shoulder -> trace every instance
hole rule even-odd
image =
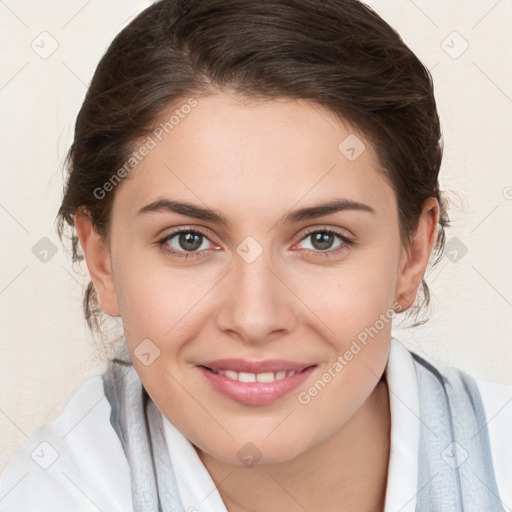
[[[512,444],[509,439],[512,431],[512,386],[479,378],[456,367],[450,366],[437,367],[431,366],[446,381],[450,380],[455,375],[461,376],[465,391],[470,395],[478,390],[485,415],[484,422],[479,432],[484,428],[487,430],[489,443],[490,454],[496,482],[500,498],[503,503],[512,503]],[[471,397],[467,407],[476,407]],[[474,391],[470,392],[471,387]]]
[[[405,346],[397,339],[393,337],[391,348],[390,359],[394,366],[393,375],[400,373],[400,378],[395,377],[395,385],[405,384],[400,386],[401,397],[406,396],[408,408],[417,413],[418,368],[423,367],[428,369],[441,380],[445,380],[448,376],[459,375],[463,374],[473,380],[480,396],[485,415],[485,421],[496,482],[501,500],[508,505],[512,504],[512,443],[509,436],[512,431],[512,386],[480,378],[452,366],[436,366]],[[419,365],[414,363],[419,361]]]
[[[512,430],[512,386],[491,381],[484,379],[473,377],[479,389],[486,416],[487,428],[489,435],[489,439],[495,471],[495,475],[501,499],[506,504],[512,504],[512,444],[510,437]]]
[[[35,511],[39,512],[61,510],[90,511],[96,510],[132,511],[130,470],[119,439],[110,422],[111,407],[105,395],[102,376],[97,376],[88,380],[71,398],[62,413],[53,421],[39,428],[9,462],[0,477],[0,499],[3,511]]]

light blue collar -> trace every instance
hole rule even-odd
[[[420,418],[418,490],[416,512],[423,512],[485,512],[504,512],[495,478],[485,413],[480,394],[474,379],[463,371],[453,368],[445,368],[442,373],[415,353],[411,353],[418,377]]]

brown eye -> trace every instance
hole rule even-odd
[[[310,235],[312,244],[316,249],[321,250],[326,250],[330,249],[335,241],[335,237],[332,233],[324,232],[317,232]]]
[[[206,235],[198,231],[189,229],[185,230],[178,230],[159,241],[159,243],[165,251],[174,256],[181,257],[186,257],[194,255],[214,246],[209,240]]]
[[[320,251],[327,251],[333,249],[335,250],[346,245],[349,245],[353,242],[345,236],[333,230],[323,229],[321,230],[312,231],[301,237],[301,242],[310,239],[310,247],[305,247],[306,249]]]
[[[187,251],[194,251],[200,248],[202,242],[203,236],[200,234],[189,232],[187,233],[182,233],[178,234],[178,245],[182,248]]]

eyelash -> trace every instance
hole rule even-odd
[[[354,245],[354,241],[346,236],[337,231],[330,228],[316,228],[308,231],[300,238],[299,242],[301,242],[311,235],[318,233],[327,233],[337,236],[343,243],[335,249],[324,250],[326,251],[306,249],[306,252],[311,253],[316,257],[329,257],[347,247]],[[207,234],[198,229],[179,229],[167,235],[156,243],[167,253],[174,257],[183,258],[191,258],[203,257],[201,256],[194,256],[204,251],[176,251],[165,248],[166,243],[177,235],[185,233],[197,234],[202,236],[211,242]]]

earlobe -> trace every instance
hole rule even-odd
[[[79,211],[74,216],[76,230],[79,238],[81,247],[84,254],[89,272],[98,296],[98,300],[104,312],[111,316],[119,316],[120,314],[116,291],[113,276],[110,251],[102,237],[97,233],[90,218],[85,212]]]
[[[433,197],[429,197],[424,203],[416,231],[412,236],[409,245],[403,248],[403,255],[401,259],[395,297],[395,302],[400,304],[402,312],[411,307],[415,300],[429,261],[430,255],[434,247],[437,238],[439,218],[440,213],[438,200]]]

